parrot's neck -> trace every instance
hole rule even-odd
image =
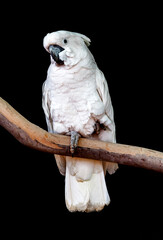
[[[96,71],[97,66],[95,62],[90,56],[90,58],[86,57],[88,58],[83,59],[77,64],[71,67],[63,65],[60,66],[58,65],[54,62],[52,62],[48,70],[48,78],[51,82],[56,83],[60,83],[65,84],[66,82],[69,83],[74,83],[74,81],[77,82],[84,81],[84,79],[93,79],[93,75],[97,72]]]

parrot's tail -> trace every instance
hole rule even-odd
[[[109,204],[110,202],[110,198],[107,189],[105,181],[105,178],[103,169],[102,162],[89,160],[90,162],[75,159],[75,163],[79,163],[74,166],[71,159],[71,167],[70,164],[66,164],[65,188],[65,195],[66,205],[70,212],[76,211],[89,212],[102,210],[104,206]],[[68,163],[67,160],[66,158],[66,163]]]

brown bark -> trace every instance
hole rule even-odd
[[[114,143],[105,142],[83,138],[80,138],[78,146],[74,153],[74,157],[87,158],[92,159],[112,162],[116,162],[120,164],[128,165],[136,167],[140,167],[153,170],[158,171],[163,173],[163,153],[156,151],[139,147],[132,146]],[[0,125],[12,134],[18,141],[27,146],[36,149],[40,151],[44,151],[53,154],[57,154],[62,155],[71,156],[70,149],[69,151],[70,137],[68,136],[53,134],[49,133],[36,125],[33,124],[26,119],[21,115],[5,101],[0,97]]]

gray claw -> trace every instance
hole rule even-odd
[[[71,131],[71,135],[70,150],[71,154],[73,155],[75,151],[76,146],[77,147],[80,135],[81,134],[79,134],[75,131]]]
[[[98,136],[100,132],[100,124],[101,123],[97,122],[95,124],[95,132]]]

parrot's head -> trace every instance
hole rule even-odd
[[[88,48],[87,48],[90,44],[90,39],[84,35],[79,33],[72,32],[66,31],[57,31],[55,32],[49,33],[44,37],[43,44],[44,48],[50,53],[51,57],[51,62],[56,63],[57,66],[61,66],[63,65],[71,67],[75,65],[87,56],[85,55],[88,54]]]

